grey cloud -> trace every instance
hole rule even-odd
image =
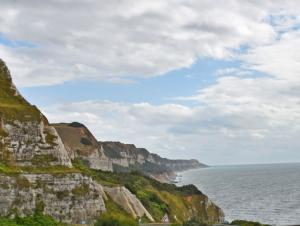
[[[37,48],[12,48],[0,46],[1,57],[5,59],[13,72],[17,85],[22,86],[50,85],[78,79],[92,79],[113,81],[158,76],[172,70],[192,65],[200,57],[226,58],[232,54],[232,49],[238,48],[241,44],[262,43],[271,41],[275,35],[273,27],[264,20],[269,7],[246,3],[242,4],[238,1],[220,1],[216,4],[209,1],[124,1],[85,1],[81,0],[73,1],[57,1],[51,0],[46,2],[26,1],[11,1],[5,0],[1,2],[0,15],[0,32],[9,39],[16,40],[23,40],[35,44]],[[79,70],[78,65],[83,65]],[[25,67],[25,73],[21,73]]]

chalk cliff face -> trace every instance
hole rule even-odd
[[[22,216],[33,214],[36,208],[41,208],[44,212],[44,213],[52,216],[58,220],[68,223],[80,223],[82,222],[91,223],[106,210],[104,200],[105,194],[101,185],[97,184],[89,177],[76,173],[63,175],[62,176],[49,174],[23,174],[16,177],[0,175],[0,215],[5,216],[15,214]]]
[[[104,187],[105,192],[109,195],[112,200],[124,208],[124,210],[136,218],[141,218],[145,215],[149,220],[153,222],[154,220],[150,213],[145,208],[137,197],[131,193],[128,189],[123,186],[119,187]]]
[[[163,158],[156,154],[151,153],[144,148],[138,148],[132,144],[126,144],[119,142],[112,142],[108,141],[99,143],[85,125],[77,122],[65,123],[51,124],[56,129],[66,148],[71,159],[79,158],[85,161],[90,168],[99,169],[106,171],[127,172],[137,170],[156,177],[167,177],[162,175],[167,175],[171,176],[173,171],[181,171],[194,168],[205,167],[205,165],[200,163],[196,160],[174,160]]]
[[[126,167],[127,168],[135,170],[139,170],[153,175],[157,174],[170,173],[176,171],[181,171],[196,168],[203,167],[207,166],[201,163],[196,160],[174,160],[163,158],[156,154],[150,153],[147,149],[143,148],[138,148],[132,144],[126,144],[119,142],[109,142],[99,142],[99,145],[101,145],[104,152],[112,161],[114,165],[114,168],[118,171],[126,171]]]
[[[21,96],[12,82],[11,76],[4,62],[0,58],[0,136],[0,157],[4,161],[9,161],[14,164],[21,165],[33,165],[37,164],[62,165],[71,166],[71,161],[63,144],[55,129],[49,125],[47,120],[36,107],[31,105]]]

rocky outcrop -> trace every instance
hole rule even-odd
[[[136,219],[145,216],[151,221],[153,222],[154,220],[150,213],[149,213],[137,197],[131,193],[128,189],[123,186],[119,187],[104,187],[105,192],[108,194],[113,201],[121,206],[124,210],[130,214]]]
[[[18,214],[19,216],[30,215],[38,208],[42,210],[46,214],[50,215],[60,221],[68,223],[83,223],[81,222],[91,223],[106,210],[104,201],[105,195],[102,186],[96,183],[89,177],[76,173],[72,174],[61,175],[41,174],[24,174],[12,177],[10,176],[0,175],[0,216],[14,215]]]
[[[44,164],[51,165],[62,165],[71,166],[71,161],[62,142],[55,129],[49,125],[47,120],[37,108],[31,105],[21,96],[12,82],[11,76],[8,69],[2,60],[0,60],[0,143],[0,157],[2,161],[12,162],[14,164],[23,166],[26,165]]]
[[[176,171],[181,171],[196,168],[203,167],[207,166],[201,163],[196,160],[174,160],[163,158],[156,154],[150,153],[147,149],[143,148],[138,148],[132,144],[126,144],[119,142],[112,142],[108,141],[106,142],[99,142],[105,154],[113,161],[114,167],[117,171],[126,171],[126,168],[131,168],[134,170],[140,170],[144,172],[148,173],[152,175],[158,175]]]
[[[71,161],[67,152],[61,140],[56,131],[53,127],[47,125],[41,120],[40,122],[34,121],[27,121],[23,122],[16,120],[10,121],[3,119],[0,125],[0,129],[7,135],[1,139],[2,146],[3,148],[2,153],[2,157],[5,161],[5,152],[8,154],[6,157],[11,159],[6,159],[7,160],[12,161],[18,165],[22,166],[39,165],[63,165],[71,167]]]
[[[100,146],[98,145],[97,141],[89,130],[83,125],[74,121],[73,123],[66,123],[52,124],[60,135],[71,159],[79,158],[83,160],[90,168],[95,169],[99,169],[105,171],[112,171],[112,164],[111,159],[107,158]]]
[[[201,194],[203,195],[189,195],[185,197],[188,207],[189,205],[189,210],[190,218],[198,219],[199,221],[204,220],[209,223],[213,223],[217,222],[221,223],[224,222],[225,218],[224,212],[216,205],[205,195]]]

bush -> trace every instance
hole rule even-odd
[[[231,222],[231,225],[247,226],[270,226],[266,224],[262,224],[258,222],[249,221],[241,220],[235,220]]]
[[[73,123],[68,124],[68,126],[78,128],[84,127],[84,125],[80,123],[76,122],[71,122]]]
[[[84,145],[88,145],[88,146],[92,145],[92,143],[89,139],[85,138],[81,138],[80,143]]]
[[[42,214],[37,212],[37,213],[32,216],[28,216],[23,218],[17,217],[15,219],[1,218],[0,219],[0,226],[66,226],[66,224],[60,223],[54,220],[52,217],[48,216]]]
[[[200,222],[195,219],[192,219],[188,221],[184,223],[183,222],[183,226],[209,226],[207,224],[203,223]]]
[[[112,216],[107,214],[103,214],[98,220],[95,225],[96,226],[138,226],[137,222],[136,222],[128,217],[121,216],[115,217],[117,216]]]

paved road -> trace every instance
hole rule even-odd
[[[141,226],[169,226],[172,224],[170,223],[148,223],[144,224],[138,224]]]

